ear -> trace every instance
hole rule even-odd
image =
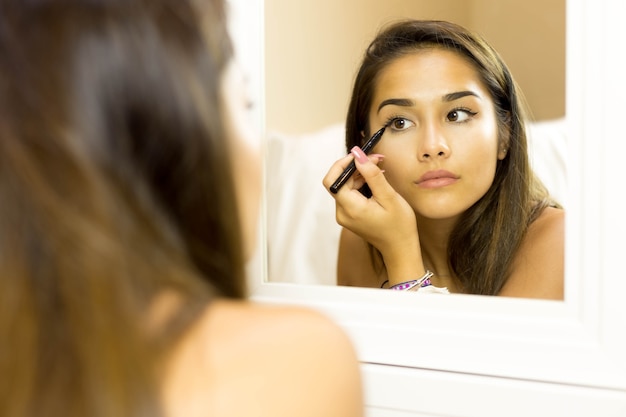
[[[364,131],[360,131],[361,138],[360,142],[360,146],[364,146],[363,145],[365,141],[366,136]]]
[[[503,160],[506,156],[508,152],[510,144],[510,128],[508,122],[509,117],[507,115],[507,126],[499,139],[498,150],[498,160]]]
[[[501,144],[499,147],[498,156],[498,160],[503,160],[506,156],[508,152],[508,144],[506,145]]]

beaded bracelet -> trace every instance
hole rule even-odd
[[[408,281],[393,285],[389,289],[393,290],[404,291],[408,291],[416,287],[425,287],[431,284],[430,278],[434,275],[432,271],[426,270],[425,274],[421,278],[414,280]]]

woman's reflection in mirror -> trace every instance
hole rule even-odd
[[[497,52],[480,36],[458,25],[443,21],[406,20],[389,25],[380,32],[366,50],[355,80],[346,120],[346,144],[349,154],[332,165],[323,182],[327,189],[352,160],[356,161],[358,171],[335,195],[337,221],[342,227],[338,258],[338,285],[425,291],[430,286],[459,293],[563,300],[564,274],[564,212],[533,172],[529,160],[526,126],[528,119],[521,93],[509,70]],[[383,137],[368,156],[359,149],[371,134],[387,124]]]

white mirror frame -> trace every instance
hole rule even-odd
[[[624,84],[623,41],[626,37],[626,5],[620,0],[567,0],[566,107],[569,158],[568,163],[569,197],[566,202],[566,289],[564,302],[463,295],[438,296],[391,292],[371,289],[268,283],[265,274],[256,274],[250,281],[251,298],[257,302],[306,305],[327,313],[345,329],[353,340],[364,371],[369,416],[449,415],[460,416],[506,415],[493,402],[498,395],[543,401],[542,410],[554,406],[559,415],[588,416],[599,404],[603,409],[602,416],[625,415],[626,404],[626,277],[622,242],[626,235],[626,221],[621,209],[624,184],[622,168],[626,154],[626,140],[622,100],[626,95]],[[527,415],[529,405],[507,403],[506,416]],[[444,395],[451,389],[456,389],[454,397]],[[262,13],[262,0],[256,3]]]

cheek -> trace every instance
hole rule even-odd
[[[243,76],[233,61],[225,72],[222,84],[222,103],[225,131],[228,141],[233,173],[235,193],[239,211],[239,218],[242,230],[245,247],[246,257],[249,258],[253,252],[255,246],[262,187],[261,136],[251,118],[251,114],[246,108],[247,102],[245,92],[242,88]]]
[[[473,142],[466,143],[457,147],[455,156],[459,159],[459,163],[462,168],[462,175],[466,177],[469,181],[470,189],[467,191],[475,196],[476,201],[485,194],[493,182],[498,159],[498,146],[496,137],[475,136]]]
[[[230,147],[230,152],[232,159],[233,178],[245,248],[245,255],[248,260],[255,248],[262,184],[261,138],[248,124],[242,121],[246,117],[231,117],[242,113],[233,111],[226,124]]]
[[[246,136],[247,133],[237,128],[231,129],[231,137],[233,137],[233,159],[234,178],[237,194],[238,202],[242,216],[241,220],[244,231],[247,235],[246,240],[250,241],[250,236],[256,228],[256,224],[259,208],[262,183],[262,168],[260,148],[256,143],[257,138],[254,136]]]
[[[251,129],[249,124],[245,122],[233,123],[232,120],[229,124],[228,134],[231,139],[232,149],[231,148],[235,169],[235,175],[238,180],[243,176],[248,179],[243,183],[244,187],[250,187],[256,183],[260,187],[261,182],[260,178],[261,170],[261,138],[254,129]]]
[[[497,152],[489,150],[490,151],[479,151],[472,154],[468,154],[468,161],[464,165],[466,168],[466,174],[473,178],[475,183],[482,184],[486,191],[493,181],[497,162]]]
[[[492,123],[484,123],[470,135],[468,141],[458,140],[458,152],[461,154],[456,156],[464,157],[470,161],[474,161],[479,170],[482,164],[484,172],[493,167],[494,171],[498,159],[499,145],[497,128],[495,121]]]
[[[260,193],[261,183],[261,168],[260,155],[255,148],[239,145],[235,149],[233,153],[234,159],[233,165],[234,173],[234,177],[238,193],[241,199],[245,200],[254,201],[254,197]]]
[[[416,175],[418,162],[415,150],[411,148],[410,143],[399,146],[388,141],[384,144],[381,142],[374,152],[384,155],[384,160],[378,166],[385,171],[385,177],[392,187],[397,191],[401,193],[402,187],[414,180]]]

